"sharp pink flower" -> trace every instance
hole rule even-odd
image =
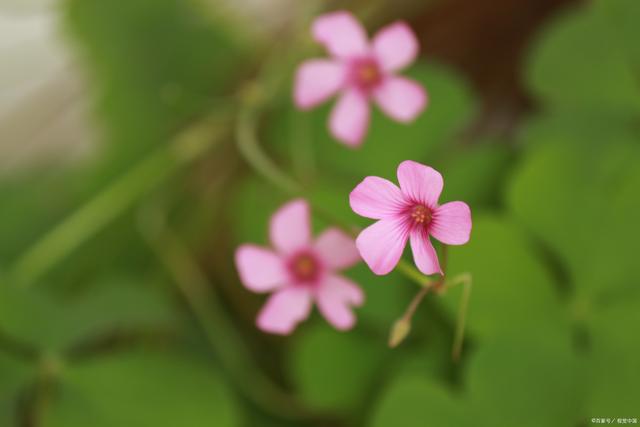
[[[235,261],[241,280],[245,287],[255,292],[274,292],[258,315],[257,326],[264,331],[279,334],[290,334],[297,324],[307,318],[315,301],[322,315],[338,330],[350,329],[356,322],[351,307],[363,304],[364,296],[358,285],[336,273],[359,262],[360,258],[353,239],[336,228],[327,228],[314,242],[311,235],[309,206],[305,200],[297,199],[280,208],[270,219],[270,239],[274,250],[250,244],[241,245],[236,252]]]
[[[470,208],[466,203],[458,201],[438,205],[438,200],[443,188],[443,177],[433,168],[412,161],[404,161],[398,166],[397,173],[400,188],[386,179],[368,176],[350,193],[350,203],[352,210],[363,217],[380,220],[361,232],[356,241],[357,247],[362,257],[375,274],[382,275],[389,273],[398,262],[409,239],[415,263],[421,272],[428,275],[438,273],[442,274],[436,252],[430,241],[430,235],[446,245],[462,245],[469,241],[472,225]]]
[[[300,109],[309,109],[342,92],[329,118],[329,128],[334,137],[350,146],[357,146],[362,143],[368,128],[370,115],[369,100],[373,99],[383,112],[397,121],[406,123],[416,119],[427,103],[426,91],[417,83],[404,77],[398,77],[394,73],[408,66],[415,60],[419,49],[417,39],[408,25],[403,22],[396,22],[381,29],[369,44],[366,32],[353,15],[343,10],[319,16],[312,25],[312,32],[315,40],[324,45],[332,59],[311,59],[301,64],[297,71],[294,88],[294,101]]]

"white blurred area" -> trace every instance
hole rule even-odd
[[[281,29],[286,26],[298,23],[306,23],[309,17],[318,12],[322,4],[322,0],[202,0],[215,11],[217,15],[235,21],[242,30],[243,36],[258,38],[268,37],[275,34]]]
[[[86,157],[92,150],[94,138],[89,122],[88,105],[80,74],[74,65],[71,52],[62,35],[60,17],[54,0],[0,0],[0,177],[10,174],[23,174],[38,168],[64,165]]]

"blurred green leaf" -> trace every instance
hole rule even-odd
[[[121,332],[137,332],[162,329],[169,330],[176,317],[167,298],[156,290],[146,289],[128,281],[128,283],[109,282],[100,287],[95,287],[71,300],[59,300],[40,290],[24,290],[6,286],[0,287],[0,325],[10,336],[33,345],[42,350],[55,351],[63,351],[82,340],[101,337],[110,333]]]
[[[347,333],[336,331],[326,324],[318,324],[299,336],[292,351],[291,366],[295,383],[304,399],[315,408],[328,410],[353,411],[360,407],[373,385],[377,384],[379,373],[386,350],[384,345],[386,341],[374,342],[355,333]]]
[[[225,30],[224,25],[214,19],[200,3],[175,0],[139,0],[126,2],[121,4],[96,0],[73,0],[68,2],[67,22],[72,34],[76,37],[89,66],[98,97],[99,112],[107,124],[111,152],[142,153],[152,144],[160,143],[185,119],[212,104],[211,100],[227,91],[227,83],[233,76],[240,59],[239,46]]]
[[[431,377],[415,371],[405,371],[387,388],[373,415],[372,426],[390,426],[409,427],[430,424],[446,427],[469,426],[560,426],[575,425],[582,417],[584,406],[584,385],[579,376],[582,372],[579,361],[570,348],[569,330],[562,326],[534,335],[529,335],[512,324],[511,331],[496,337],[482,340],[466,368],[467,376],[463,391],[456,393]]]
[[[467,321],[468,330],[481,338],[498,336],[516,326],[527,333],[547,327],[552,327],[559,322],[565,322],[553,279],[520,231],[507,218],[475,212],[473,218],[473,228],[470,242],[466,245],[458,247],[449,247],[449,274],[451,278],[459,273],[468,272],[472,274],[473,283]],[[441,299],[450,310],[453,317],[458,311],[462,288],[459,286],[448,291]],[[543,317],[531,315],[533,313],[544,313]]]
[[[33,371],[27,364],[4,353],[0,352],[0,425],[5,426],[17,426],[18,398],[18,393],[26,388],[33,375]]]
[[[608,20],[610,25],[614,31],[614,34],[617,38],[616,42],[625,49],[635,73],[636,81],[640,82],[640,76],[640,44],[636,41],[640,39],[640,27],[637,25],[640,20],[640,3],[634,0],[596,0],[593,7],[600,12]]]
[[[375,427],[422,427],[426,425],[432,425],[442,427],[481,425],[481,420],[475,417],[469,405],[463,400],[457,397],[443,385],[423,377],[412,376],[402,376],[389,385],[374,412],[370,426]]]
[[[553,107],[577,110],[612,111],[632,116],[640,113],[640,81],[637,72],[633,70],[627,53],[618,42],[611,22],[589,2],[583,7],[567,12],[542,34],[542,38],[533,53],[529,70],[529,84],[536,94]]]
[[[640,180],[640,171],[636,166],[640,160],[640,148],[631,140],[615,138],[597,143],[584,144],[583,141],[561,136],[542,141],[531,149],[525,161],[515,175],[508,194],[508,204],[519,220],[537,235],[569,268],[569,273],[579,292],[591,295],[618,291],[627,288],[640,277],[635,267],[636,255],[640,250],[640,227],[637,221],[637,213],[640,209],[640,196],[637,191]]]
[[[62,384],[54,397],[49,415],[44,425],[51,427],[84,427],[88,426],[103,427],[123,426],[150,427],[201,426],[232,427],[238,426],[234,401],[229,389],[221,382],[213,367],[197,359],[179,353],[156,353],[137,351],[91,361],[77,366],[68,367],[63,373]]]
[[[514,329],[512,334],[505,334],[495,339],[485,340],[473,355],[468,368],[468,386],[470,399],[481,422],[476,424],[490,426],[497,425],[530,427],[547,426],[566,426],[575,425],[583,418],[582,413],[584,406],[584,385],[581,379],[580,360],[572,353],[569,329],[558,326],[554,329],[548,328],[542,333],[532,336],[521,330]]]
[[[640,382],[640,340],[634,328],[640,323],[640,304],[638,298],[629,299],[622,303],[613,305],[597,310],[588,322],[590,329],[590,347],[588,357],[588,369],[586,375],[589,385],[589,415],[610,414],[619,417],[635,417],[640,399],[640,391],[637,386]]]
[[[442,203],[455,200],[462,200],[471,206],[472,210],[478,206],[497,203],[504,187],[506,175],[512,164],[513,156],[508,146],[503,143],[493,143],[489,141],[481,141],[484,143],[466,146],[448,151],[449,160],[445,162],[442,172],[445,179],[445,184],[443,193],[440,199]]]

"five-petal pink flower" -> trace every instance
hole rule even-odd
[[[314,300],[322,314],[336,329],[345,330],[351,328],[356,322],[351,307],[362,305],[364,297],[359,285],[336,273],[359,262],[360,258],[353,239],[336,228],[328,228],[313,242],[311,234],[309,204],[300,198],[283,205],[272,217],[270,224],[270,240],[274,250],[250,244],[241,245],[236,252],[235,261],[241,280],[245,287],[255,292],[273,292],[259,314],[257,320],[258,327],[264,331],[279,334],[290,334],[298,323],[307,318]]]
[[[446,245],[461,245],[469,241],[472,225],[470,208],[466,203],[458,201],[438,205],[438,200],[443,188],[443,177],[432,168],[413,161],[404,161],[398,166],[397,173],[400,188],[386,179],[370,176],[365,178],[350,194],[350,204],[353,211],[362,216],[379,220],[361,232],[356,241],[357,247],[362,257],[375,274],[382,275],[389,273],[397,265],[409,238],[415,263],[421,272],[428,275],[442,272],[436,252],[430,240],[430,235]]]
[[[364,29],[352,14],[343,10],[319,16],[313,23],[312,32],[314,39],[325,46],[332,59],[312,59],[301,64],[297,71],[294,88],[294,101],[299,108],[309,109],[325,101],[337,93],[342,92],[330,115],[329,128],[334,137],[350,146],[359,146],[366,135],[370,118],[369,99],[373,99],[383,112],[397,121],[406,123],[415,119],[425,107],[427,100],[426,92],[419,84],[409,79],[393,75],[415,61],[419,49],[417,39],[408,25],[403,22],[396,22],[381,29],[369,43]]]

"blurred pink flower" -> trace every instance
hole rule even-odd
[[[400,164],[397,171],[400,188],[388,180],[378,177],[367,176],[350,194],[350,204],[353,211],[362,216],[380,220],[361,232],[356,241],[357,247],[362,257],[375,274],[382,275],[389,273],[396,266],[409,239],[415,262],[421,272],[428,275],[442,272],[436,252],[430,241],[430,235],[446,245],[461,245],[468,242],[472,226],[470,207],[465,203],[457,201],[438,206],[438,200],[443,188],[443,177],[433,168],[408,160]]]
[[[297,199],[281,207],[272,217],[270,223],[270,239],[275,251],[250,244],[241,245],[236,252],[235,259],[241,280],[245,287],[255,292],[274,292],[258,315],[257,326],[264,331],[279,334],[290,334],[297,324],[307,318],[314,300],[323,316],[338,330],[350,329],[356,321],[351,307],[363,304],[364,296],[359,286],[350,280],[335,273],[359,262],[360,258],[353,239],[335,228],[327,228],[316,240],[312,242],[309,206],[305,200]]]
[[[372,43],[368,42],[365,30],[350,12],[339,11],[320,16],[313,22],[312,33],[316,41],[324,45],[332,57],[331,59],[312,59],[300,64],[295,78],[294,99],[297,106],[302,109],[310,109],[325,101],[338,92],[342,92],[330,116],[329,127],[332,134],[339,140],[350,146],[361,145],[367,131],[370,115],[368,102],[371,97],[385,114],[398,121],[407,123],[414,120],[425,107],[427,100],[426,92],[419,84],[406,78],[393,75],[415,61],[419,49],[417,39],[408,25],[403,22],[397,22],[381,29],[374,37]]]

